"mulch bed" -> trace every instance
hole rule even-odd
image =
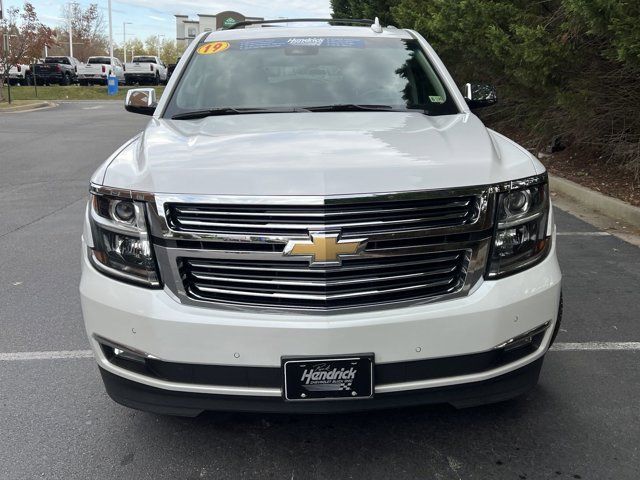
[[[580,155],[570,148],[540,159],[550,173],[562,177],[609,196],[614,197],[636,206],[640,206],[640,178],[634,178],[633,172],[600,158],[595,158],[591,155]]]

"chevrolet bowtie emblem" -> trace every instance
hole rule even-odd
[[[367,239],[359,239],[339,240],[340,233],[310,232],[310,240],[289,240],[284,250],[284,255],[291,256],[302,256],[309,257],[310,266],[326,266],[341,265],[341,256],[351,256],[360,254],[366,246]]]

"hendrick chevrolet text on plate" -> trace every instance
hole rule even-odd
[[[536,386],[545,355],[559,328],[561,312],[561,274],[556,257],[555,228],[544,166],[510,139],[486,128],[472,111],[496,103],[496,92],[490,85],[468,84],[459,89],[431,46],[415,31],[380,26],[377,19],[320,24],[301,21],[243,22],[224,30],[203,33],[188,46],[159,101],[151,88],[129,90],[124,108],[151,117],[144,131],[120,147],[92,176],[83,237],[81,295],[86,328],[108,395],[125,406],[165,414],[193,416],[207,410],[226,410],[303,413],[340,412],[439,403],[463,407],[513,398]]]

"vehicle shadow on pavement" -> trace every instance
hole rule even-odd
[[[424,478],[465,478],[464,472],[473,473],[478,462],[485,464],[487,469],[494,469],[507,463],[510,457],[516,459],[520,451],[528,448],[527,443],[518,445],[518,437],[528,430],[536,409],[548,394],[541,388],[537,388],[528,395],[496,404],[460,409],[447,405],[435,405],[359,413],[302,415],[207,412],[195,418],[163,417],[145,414],[156,419],[156,425],[163,424],[167,431],[179,431],[194,436],[206,445],[215,438],[215,444],[225,439],[233,444],[227,448],[237,449],[247,455],[248,464],[260,463],[267,471],[296,470],[295,478],[413,478],[419,472],[427,474]],[[227,463],[230,459],[218,460]]]

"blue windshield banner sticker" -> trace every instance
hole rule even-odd
[[[326,39],[327,43],[326,46],[329,47],[354,48],[364,48],[365,44],[364,39],[358,38],[346,38],[334,37],[330,37]]]
[[[326,38],[318,37],[293,37],[289,38],[274,38],[246,40],[240,41],[238,46],[239,50],[248,50],[270,48],[301,47],[327,47],[350,48],[364,48],[365,44],[364,39],[356,38],[328,37]]]

